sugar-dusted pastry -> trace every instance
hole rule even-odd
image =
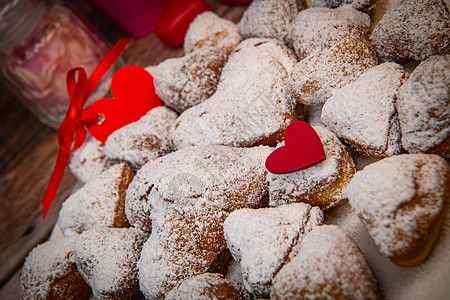
[[[449,54],[450,36],[450,15],[447,7],[443,0],[402,0],[390,10],[386,12],[374,29],[371,37],[374,48],[381,62],[388,61],[403,63],[411,60],[422,61],[433,55],[445,54]]]
[[[335,92],[333,96],[329,98],[322,108],[321,119],[325,126],[339,137],[344,140],[360,153],[371,157],[380,158],[399,154],[401,150],[401,133],[395,105],[399,87],[406,81],[408,74],[403,70],[402,66],[395,63],[383,63],[364,72],[358,79]]]
[[[164,104],[173,109],[179,113],[208,99],[216,90],[220,75],[226,61],[227,57],[223,51],[216,47],[203,47],[192,52],[182,57],[172,58],[167,59],[155,66],[151,66],[147,68],[154,78],[155,92],[161,99]]]
[[[450,55],[443,56],[433,56],[421,63],[412,73],[404,85],[400,87],[398,96],[397,107],[402,133],[402,145],[409,153],[428,153],[437,154],[449,158],[450,156]]]
[[[110,135],[105,143],[104,152],[107,157],[112,161],[127,162],[133,170],[137,170],[144,164],[151,160],[164,155],[170,152],[170,146],[168,137],[169,129],[177,117],[176,113],[170,109],[164,106],[160,106],[152,109],[137,121],[127,125],[117,130]]]
[[[104,153],[104,144],[101,142],[93,138],[88,138],[84,144],[71,155],[70,160],[68,165],[71,172],[80,182],[85,183],[102,172],[109,168],[113,163],[108,160]]]
[[[287,259],[293,246],[300,242],[305,234],[323,222],[323,212],[318,208],[302,203],[294,203],[273,208],[249,209],[240,209],[231,213],[224,223],[224,232],[228,247],[236,260],[240,262],[244,284],[247,290],[257,297],[269,297],[270,289],[273,278]]]
[[[125,227],[129,226],[125,213],[125,193],[134,175],[127,163],[121,163],[113,166],[88,182],[82,187],[74,193],[63,203],[59,216],[59,223],[62,230],[65,235],[69,235],[82,232],[95,227]]]
[[[339,227],[334,225],[321,225],[308,232],[301,242],[298,254],[278,272],[273,280],[271,292],[271,299],[360,299],[379,299],[376,282],[366,261],[355,242]]]
[[[418,265],[427,257],[438,235],[448,204],[449,168],[445,159],[437,155],[425,154],[405,154],[387,158],[369,165],[355,175],[350,184],[348,191],[349,201],[358,216],[362,219],[380,252],[389,258],[397,265],[407,267]]]
[[[221,271],[229,255],[223,233],[223,221],[233,210],[241,208],[257,208],[267,204],[268,195],[264,162],[271,150],[269,147],[237,148],[211,145],[185,148],[150,162],[143,166],[137,173],[129,187],[126,199],[126,214],[132,225],[149,231],[151,226],[151,235],[143,247],[138,265],[139,271],[140,288],[146,298],[158,298],[162,297],[184,279],[196,274]]]
[[[278,40],[270,39],[248,39],[239,44],[229,58],[222,72],[220,82],[214,95],[206,101],[183,112],[178,118],[171,129],[170,135],[173,149],[180,149],[188,146],[218,144],[239,147],[248,147],[262,144],[275,146],[282,138],[284,131],[291,122],[298,119],[298,113],[295,101],[287,100],[284,94],[285,85],[289,72],[296,61],[291,51]]]
[[[349,7],[343,7],[336,9],[332,9],[321,7],[316,7],[303,10],[299,13],[290,27],[289,33],[287,37],[287,42],[293,49],[299,59],[300,60],[314,53],[322,50],[328,46],[329,38],[335,34],[337,26],[353,25],[361,28],[364,32],[368,33],[370,26],[370,17],[366,14],[358,11]],[[334,41],[340,42],[338,39]]]
[[[240,21],[240,28],[243,39],[252,38],[275,38],[283,42],[288,33],[291,24],[295,18],[299,10],[303,9],[303,5],[297,6],[300,1],[294,0],[279,1],[277,0],[253,0],[243,15]]]
[[[290,203],[299,202],[304,202],[314,206],[318,206],[323,210],[333,207],[347,200],[346,190],[351,179],[356,171],[354,163],[350,156],[334,133],[321,126],[313,126],[322,143],[326,158],[323,162],[303,170],[297,172],[285,174],[277,174],[269,173],[267,178],[269,186],[270,200],[270,206],[277,206]]]
[[[334,26],[327,36],[327,42],[323,49],[314,53],[299,61],[292,70],[289,76],[287,91],[289,96],[306,105],[319,105],[324,104],[329,97],[340,88],[354,81],[366,70],[377,65],[377,59],[372,47],[366,34],[360,27],[351,25]]]
[[[378,1],[379,0],[308,0],[309,2],[310,7],[325,7],[329,8],[348,7],[370,14],[375,7]]]
[[[206,300],[240,300],[241,298],[240,294],[225,278],[222,274],[216,273],[203,273],[188,278],[181,282],[182,283],[169,292],[164,299],[169,300],[189,299]]]
[[[93,294],[96,299],[134,299],[141,295],[139,289],[137,263],[139,259],[142,246],[148,237],[148,234],[133,228],[111,228],[103,227],[85,231],[76,238],[75,249],[76,264],[81,274],[92,289]]]
[[[184,43],[184,49],[185,53],[190,53],[197,49],[205,47],[217,47],[224,51],[226,55],[229,55],[233,50],[242,40],[240,33],[239,27],[233,22],[220,17],[213,12],[208,11],[197,16],[190,24],[185,36]]]
[[[91,290],[82,277],[79,272],[76,265],[74,251],[75,237],[65,237],[45,242],[35,247],[28,255],[25,260],[22,270],[20,280],[20,299],[59,299],[64,300],[68,299],[75,300],[83,300],[88,298]]]

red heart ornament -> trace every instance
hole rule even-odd
[[[183,44],[185,35],[191,22],[200,14],[207,11],[211,11],[210,7],[202,0],[185,0],[181,1],[175,0],[165,0],[164,6],[162,11],[155,23],[155,33],[165,45],[171,47]]]
[[[275,150],[267,157],[265,165],[270,172],[276,174],[284,174],[296,172],[313,166],[325,160],[326,158],[321,141],[315,130],[307,123],[302,121],[296,121],[289,125],[285,132],[284,139],[285,145]]]
[[[108,98],[103,98],[94,102],[87,110],[92,110],[94,114],[99,115],[99,122],[88,125],[88,129],[92,136],[104,143],[110,134],[116,130],[128,124],[138,120],[151,109],[162,105],[160,98],[156,95],[152,76],[144,68],[136,66],[127,66],[118,70],[114,75],[111,81],[111,89],[114,99]]]

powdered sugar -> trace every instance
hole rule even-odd
[[[386,12],[383,17],[376,26],[371,37],[374,47],[381,61],[388,61],[405,62],[409,60],[416,60],[421,61],[433,55],[444,54],[448,54],[450,42],[450,15],[448,9],[442,0],[402,0],[390,10]]]
[[[266,171],[264,164],[265,159],[271,151],[270,147],[242,148],[235,148],[223,146],[200,146],[196,147],[190,147],[171,153],[148,163],[139,170],[130,185],[126,197],[126,215],[131,224],[147,231],[151,230],[150,213],[152,209],[152,201],[165,201],[174,202],[181,206],[196,199],[204,199],[212,202],[221,209],[228,211],[236,209],[236,203],[230,202],[230,198],[236,198],[243,207],[257,207],[261,205],[261,199],[267,196],[267,186],[265,181]],[[200,209],[202,204],[197,201],[192,204],[198,205]]]
[[[357,213],[367,225],[370,233],[381,252],[389,257],[393,257],[404,254],[430,234],[431,227],[436,221],[446,205],[446,196],[448,166],[444,158],[435,155],[411,154],[391,157],[369,165],[355,175],[350,184],[348,194],[350,203]]]
[[[127,164],[119,164],[113,166],[85,184],[85,185],[69,197],[63,204],[60,212],[59,219],[60,226],[66,236],[75,233],[79,233],[91,228],[104,226],[109,227],[124,227],[128,225],[124,210],[125,192],[134,175]]]
[[[96,228],[82,233],[76,240],[75,246],[76,264],[86,282],[92,287],[93,292],[95,299],[133,299],[139,295],[137,264],[140,256],[141,249],[148,236],[141,231],[131,228]]]
[[[435,299],[445,299],[450,292],[450,287],[448,284],[448,279],[450,275],[450,258],[448,254],[450,250],[450,210],[447,209],[446,218],[439,235],[439,238],[429,256],[423,263],[416,267],[405,268],[397,266],[390,261],[387,257],[380,253],[369,233],[366,226],[347,203],[326,212],[326,223],[337,225],[346,231],[350,236],[358,245],[369,265],[377,280],[377,285],[380,292],[381,299],[392,300],[412,300]]]
[[[182,280],[190,276],[223,267],[227,257],[226,245],[223,235],[223,222],[230,212],[236,209],[245,207],[256,208],[267,204],[266,171],[263,164],[271,149],[267,147],[245,148],[235,148],[223,146],[201,146],[186,148],[172,153],[148,163],[138,171],[127,192],[126,203],[126,212],[131,224],[147,230],[151,227],[152,234],[143,248],[139,264],[140,282],[141,289],[147,298],[161,297]]]
[[[314,128],[321,140],[325,152],[326,160],[312,167],[293,173],[280,175],[269,173],[268,178],[270,197],[270,206],[276,206],[287,203],[298,202],[305,202],[314,205],[318,205],[323,209],[327,209],[338,204],[346,199],[346,189],[349,182],[355,172],[355,167],[353,162],[337,137],[332,132],[322,127],[318,126]]]
[[[224,52],[218,48],[214,47],[203,47],[181,57],[167,59],[156,66],[148,67],[147,71],[153,75],[156,94],[160,97],[163,103],[179,113],[206,100],[215,92],[221,72],[227,58]]]
[[[336,9],[321,8],[317,7],[303,10],[296,16],[295,20],[291,25],[289,33],[287,37],[287,42],[294,50],[299,60],[326,48],[330,38],[334,33],[337,26],[353,25],[359,27],[367,33],[370,27],[370,17],[366,14],[358,11],[349,7],[344,7]]]
[[[233,146],[237,147],[276,143],[290,123],[298,118],[294,110],[294,103],[284,98],[284,85],[295,60],[291,52],[279,41],[267,39],[248,39],[241,43],[230,56],[222,72],[220,82],[214,95],[206,101],[183,112],[172,127],[170,135],[174,149],[180,149],[188,146],[199,145],[217,144]]]
[[[306,105],[317,105],[324,104],[328,98],[332,96],[335,91],[349,83],[354,81],[366,70],[377,65],[377,59],[368,38],[361,28],[352,25],[334,26],[332,30],[328,30],[328,43],[323,50],[316,52],[305,58],[295,65],[289,76],[287,91],[289,96]]]
[[[135,170],[139,169],[142,165],[151,160],[164,155],[170,152],[170,148],[168,136],[169,129],[175,120],[177,116],[175,112],[164,106],[160,106],[152,109],[137,121],[121,128],[112,133],[108,138],[105,144],[104,153],[109,159],[129,163],[131,168]]]
[[[321,118],[326,127],[338,136],[348,142],[363,154],[379,158],[390,156],[400,153],[401,147],[400,137],[401,137],[395,106],[398,88],[404,83],[408,75],[401,66],[394,63],[384,63],[366,71],[355,81],[338,90],[333,96],[329,98],[323,107]]]
[[[411,153],[428,152],[439,154],[449,158],[450,150],[448,146],[442,150],[434,149],[449,139],[450,135],[450,55],[445,56],[433,56],[420,64],[413,72],[408,80],[399,90],[399,97],[397,106],[402,132],[402,141],[403,147]]]
[[[190,24],[184,40],[184,47],[185,53],[190,53],[197,49],[204,47],[217,47],[224,51],[228,56],[241,41],[241,37],[239,27],[234,23],[228,20],[221,18],[214,13],[208,11],[197,16]]]
[[[102,172],[109,168],[113,164],[105,157],[104,150],[104,144],[101,142],[93,138],[89,138],[83,145],[83,146],[76,150],[72,155],[68,166],[71,172],[80,182],[85,183]]]
[[[306,233],[322,222],[323,216],[319,208],[302,203],[293,203],[295,204],[284,205],[274,208],[250,209],[243,209],[235,211],[225,220],[224,227],[224,232],[228,247],[236,260],[240,261],[245,287],[257,297],[263,297],[269,295],[272,278],[278,271],[287,259],[293,245]]]
[[[67,237],[45,242],[35,247],[28,255],[25,261],[22,271],[20,289],[21,299],[49,299],[53,297],[61,299],[67,299],[70,297],[86,297],[90,294],[90,289],[79,274],[75,264],[74,245],[75,241],[75,237]]]
[[[183,280],[193,275],[221,269],[224,265],[228,254],[223,236],[222,223],[227,215],[226,211],[221,210],[202,198],[197,198],[182,205],[159,199],[153,199],[151,215],[152,223],[152,234],[144,246],[138,266],[141,290],[147,298],[160,298]]]
[[[168,293],[165,298],[167,300],[192,299],[204,300],[213,299],[222,299],[237,300],[241,299],[239,292],[225,279],[223,275],[216,273],[205,273],[203,274],[195,275],[185,280],[177,287]]]
[[[299,10],[304,7],[297,7],[297,0],[288,0],[284,1],[272,0],[254,0],[244,13],[240,21],[241,34],[244,39],[251,38],[275,38],[283,42],[288,33],[291,24],[295,18]]]
[[[354,242],[342,229],[333,225],[323,225],[315,228],[304,237],[299,254],[283,267],[274,278],[271,295],[271,299],[363,299],[378,299],[376,282],[363,256]]]

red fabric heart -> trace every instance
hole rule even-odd
[[[130,123],[138,120],[152,108],[162,105],[160,98],[156,95],[153,83],[153,78],[146,70],[141,67],[135,66],[126,66],[115,73],[111,81],[111,89],[114,99],[107,98],[103,98],[96,101],[87,109],[98,115],[100,121],[89,125],[88,129],[92,136],[104,143],[110,134],[116,130]]]
[[[266,167],[271,173],[278,174],[283,174],[296,172],[313,166],[325,160],[326,158],[321,141],[315,130],[307,123],[302,121],[296,121],[289,125],[285,132],[284,139],[285,145],[277,149],[270,154],[266,160]]]
[[[211,11],[210,7],[202,0],[185,0],[181,1],[173,0],[165,0],[164,7],[155,24],[155,33],[165,45],[171,47],[183,44],[185,35],[191,22],[200,14],[207,11]]]

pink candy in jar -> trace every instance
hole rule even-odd
[[[66,75],[68,70],[75,67],[83,67],[89,76],[108,50],[110,45],[96,32],[69,6],[60,2],[51,2],[31,0],[14,0],[1,5],[0,18],[0,51],[2,55],[0,59],[0,67],[3,79],[8,83],[31,112],[44,123],[54,128],[58,128],[64,118],[69,105],[69,99],[66,86]],[[108,93],[111,76],[123,63],[118,62],[108,73],[91,96],[88,104],[95,100],[103,97]]]

